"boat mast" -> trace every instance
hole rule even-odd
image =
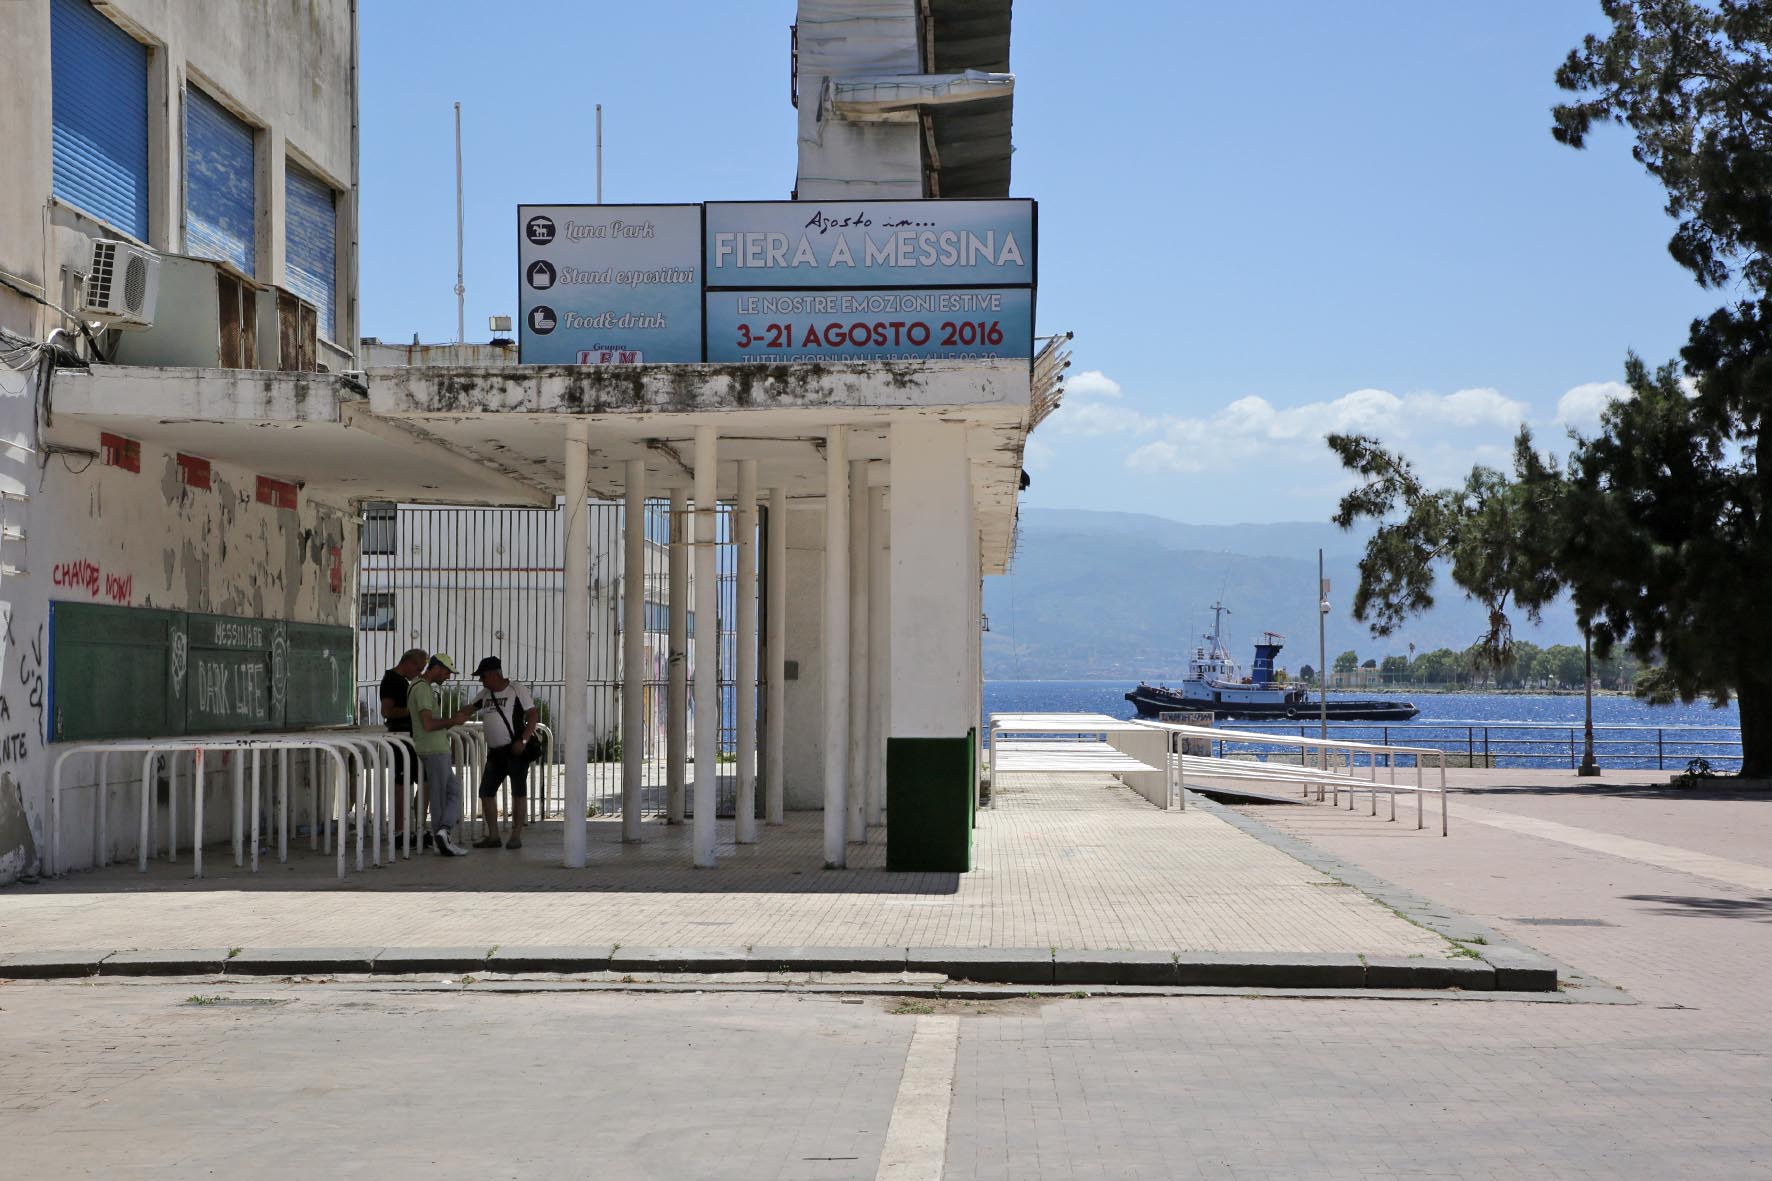
[[[1214,613],[1214,630],[1210,638],[1212,642],[1211,654],[1214,658],[1218,657],[1223,648],[1221,637],[1221,622],[1220,617],[1224,614],[1231,614],[1230,608],[1224,606],[1221,601],[1214,604],[1211,609]]]

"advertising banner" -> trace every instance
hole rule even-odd
[[[1035,205],[1030,199],[1007,200],[817,201],[708,203],[705,208],[707,287],[740,289],[801,288],[1034,286],[1035,280]]]
[[[710,291],[707,297],[707,359],[713,363],[890,360],[959,360],[1028,358],[1032,348],[1032,291],[1026,288],[923,288],[898,290]]]
[[[519,207],[520,362],[528,364],[694,363],[702,361],[702,208],[697,205],[527,205]]]

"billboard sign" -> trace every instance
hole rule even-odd
[[[709,291],[707,299],[707,355],[709,362],[789,362],[855,360],[959,360],[1027,358],[1032,334],[1032,290],[1027,288],[925,288],[895,289]]]
[[[528,205],[519,207],[519,358],[526,364],[693,363],[702,361],[702,211],[699,205]]]
[[[800,288],[1033,286],[1035,282],[1035,206],[1031,200],[915,200],[894,202],[818,201],[710,203],[706,206],[706,257],[709,288]]]
[[[639,364],[904,360],[1032,359],[1035,311],[1037,211],[1033,200],[933,200],[730,202],[699,205],[527,205],[519,207],[520,361],[529,364]]]

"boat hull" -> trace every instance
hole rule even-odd
[[[1216,702],[1145,687],[1124,694],[1140,717],[1155,718],[1165,712],[1208,712],[1221,719],[1285,721],[1294,720],[1307,722],[1322,717],[1322,708],[1319,702]],[[1403,722],[1418,717],[1419,709],[1409,702],[1372,699],[1363,700],[1330,698],[1326,717],[1331,721]]]

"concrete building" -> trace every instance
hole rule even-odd
[[[642,730],[649,608],[664,602],[671,674],[667,718],[718,713],[716,627],[685,625],[715,617],[718,513],[733,514],[735,671],[739,757],[735,838],[756,842],[787,807],[825,810],[825,864],[843,866],[849,842],[886,839],[894,869],[967,869],[977,785],[982,575],[1003,571],[1012,550],[1025,436],[1056,400],[1058,360],[1050,347],[1032,356],[1032,207],[918,206],[919,225],[998,212],[1016,227],[940,230],[962,264],[1026,277],[966,289],[952,275],[901,298],[922,307],[1008,307],[1008,319],[949,322],[965,347],[926,357],[828,351],[847,327],[821,327],[816,346],[723,358],[731,334],[706,330],[692,360],[596,343],[557,363],[493,364],[469,351],[381,366],[344,346],[355,341],[355,4],[341,0],[203,8],[160,0],[29,0],[0,7],[0,151],[10,164],[0,191],[0,421],[6,637],[0,723],[12,727],[0,763],[0,882],[36,869],[51,812],[47,764],[73,738],[339,724],[353,713],[360,532],[366,504],[469,504],[563,511],[559,736],[565,751],[592,750],[590,501],[623,502],[622,562],[649,577],[622,580],[622,730]],[[1007,196],[1009,147],[1008,2],[806,3],[798,21],[799,195],[816,200]],[[715,730],[696,731],[692,783],[681,729],[670,745],[671,818],[693,814],[695,864],[715,864]],[[709,218],[732,216],[730,265],[773,264],[771,220],[815,218],[847,250],[836,209],[707,206]],[[856,258],[925,278],[908,228],[854,236]],[[641,839],[639,751],[624,744],[622,840]],[[72,790],[62,806],[66,831],[89,833],[97,791]],[[646,537],[647,498],[668,498],[682,532]],[[588,768],[567,758],[567,816],[584,816]],[[717,287],[697,273],[709,321],[750,297]],[[586,825],[565,825],[565,863],[585,864]],[[81,755],[66,782],[89,789],[101,769]],[[529,308],[525,329],[554,331],[552,308]],[[57,868],[91,863],[80,835]]]

